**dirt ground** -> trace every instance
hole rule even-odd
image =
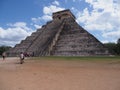
[[[50,60],[36,60],[38,61],[30,60],[25,60],[25,63],[23,64],[19,64],[19,58],[7,58],[4,62],[0,57],[0,90],[120,90],[120,62],[100,62],[76,61]]]

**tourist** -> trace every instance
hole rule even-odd
[[[21,51],[20,56],[20,64],[23,64],[24,60],[25,57],[23,53]]]
[[[4,51],[2,54],[3,59],[4,61],[6,57],[6,53]]]

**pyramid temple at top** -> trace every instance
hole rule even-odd
[[[104,45],[91,34],[84,29],[75,21],[75,17],[68,8],[67,10],[65,10],[53,13],[52,17],[53,19],[53,20],[48,22],[35,32],[32,33],[31,36],[26,37],[26,39],[21,41],[20,44],[16,44],[12,49],[8,51],[9,56],[16,56],[22,52],[29,54],[27,55],[38,56],[75,56],[87,56],[104,55],[109,55],[109,51],[104,46]]]

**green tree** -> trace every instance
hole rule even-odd
[[[108,43],[104,44],[112,54],[116,55],[120,55],[120,37],[117,41],[117,43]]]
[[[117,55],[120,55],[120,38],[119,38],[116,45],[116,51]]]
[[[120,37],[117,41],[117,44],[120,44]]]
[[[2,55],[2,53],[10,49],[12,47],[8,46],[0,46],[0,55]]]
[[[104,45],[107,47],[111,54],[116,54],[116,44],[114,43],[105,43]]]

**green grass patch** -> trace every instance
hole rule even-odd
[[[110,61],[115,60],[120,61],[120,56],[44,56],[40,57],[33,57],[30,59],[35,60],[78,60],[82,61],[80,60],[91,61],[107,61],[105,60],[109,61],[108,60]]]

